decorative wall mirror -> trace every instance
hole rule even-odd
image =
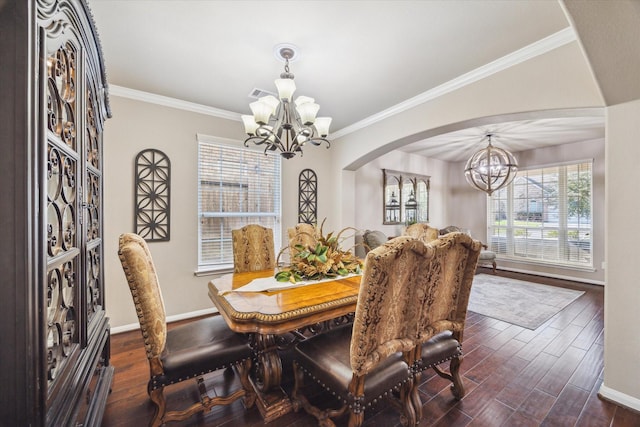
[[[429,199],[430,177],[428,176],[398,171],[383,169],[383,224],[388,225],[405,223],[407,225],[418,222],[428,222],[429,218]]]

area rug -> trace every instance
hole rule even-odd
[[[564,308],[584,293],[583,291],[578,291],[485,274],[477,274],[474,278],[468,307],[470,311],[530,329],[535,329]]]

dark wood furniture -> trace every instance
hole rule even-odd
[[[330,327],[325,323],[333,320],[337,323],[355,311],[361,276],[356,276],[274,292],[231,292],[235,289],[249,283],[256,278],[274,276],[274,269],[260,271],[228,274],[209,282],[209,296],[233,331],[254,334],[257,359],[256,373],[253,383],[258,395],[257,405],[265,421],[269,422],[291,411],[292,407],[288,397],[281,387],[282,377],[282,362],[278,351],[292,346],[305,330],[311,329],[315,330]]]
[[[3,188],[0,204],[0,233],[4,242],[0,262],[3,279],[0,289],[0,323],[3,344],[0,348],[0,418],[2,425],[23,426],[100,425],[113,374],[109,361],[109,323],[104,310],[103,238],[102,143],[103,123],[110,115],[106,89],[106,80],[97,36],[87,4],[80,0],[3,1],[0,5],[0,113],[3,118],[0,130],[0,178]]]

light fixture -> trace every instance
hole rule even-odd
[[[405,201],[405,222],[407,226],[413,224],[417,222],[417,216],[418,204],[415,198],[414,192],[412,188],[409,195],[406,203]]]
[[[305,144],[309,143],[318,146],[326,141],[328,149],[331,143],[326,139],[331,121],[331,117],[315,117],[320,106],[314,102],[314,99],[306,96],[298,96],[293,102],[293,94],[296,89],[294,81],[294,76],[289,69],[289,62],[297,53],[294,46],[287,44],[276,46],[276,56],[285,61],[284,71],[275,82],[278,92],[278,98],[271,95],[265,96],[250,104],[253,115],[242,115],[245,131],[249,136],[243,143],[248,147],[250,142],[259,145],[266,145],[265,152],[279,150],[282,157],[288,159],[293,157],[298,153],[303,154],[302,149]]]
[[[475,153],[468,161],[465,168],[465,176],[470,185],[482,191],[486,192],[489,196],[494,192],[509,184],[516,176],[518,167],[517,160],[509,151],[493,146],[491,142],[492,134],[489,133],[484,136],[489,140],[487,147]]]
[[[389,200],[385,206],[385,221],[389,223],[395,223],[399,222],[400,212],[400,205],[395,195],[395,191],[392,191]]]

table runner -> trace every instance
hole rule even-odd
[[[279,282],[273,276],[269,277],[255,279],[243,286],[224,293],[233,292],[271,292],[299,287],[314,284],[349,278],[355,276],[361,276],[361,274],[348,274],[350,275],[340,276],[333,278],[329,278],[318,280],[300,281],[293,283],[289,281],[285,282]]]

